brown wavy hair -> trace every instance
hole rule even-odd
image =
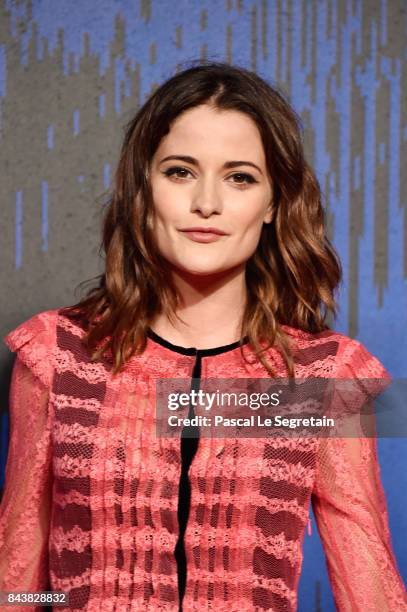
[[[162,138],[169,132],[172,123],[182,112],[207,102],[217,109],[239,111],[251,117],[260,132],[269,174],[273,187],[274,218],[270,224],[264,224],[256,251],[246,263],[247,300],[241,326],[241,337],[247,336],[249,344],[271,376],[275,373],[263,354],[272,345],[279,350],[286,364],[289,377],[294,377],[294,364],[289,333],[280,326],[294,327],[314,334],[330,328],[325,321],[329,312],[336,316],[337,308],[334,292],[342,277],[341,263],[325,232],[325,212],[322,205],[320,188],[314,173],[304,158],[301,121],[282,93],[255,73],[226,63],[200,60],[170,78],[155,90],[127,124],[114,180],[103,221],[102,247],[105,253],[105,272],[98,276],[99,283],[77,303],[61,310],[67,315],[85,322],[86,333],[83,341],[92,353],[92,360],[100,359],[107,350],[113,363],[112,371],[115,376],[130,357],[145,350],[149,325],[159,312],[165,312],[172,322],[180,301],[165,262],[159,252],[152,232],[153,210],[152,192],[148,177],[151,160]]]

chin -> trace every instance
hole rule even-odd
[[[211,276],[223,274],[227,272],[227,270],[210,269],[192,268],[184,268],[180,270],[187,274],[198,276]]]
[[[202,277],[200,278],[209,277],[219,277],[228,273],[229,268],[221,269],[215,266],[211,267],[207,266],[187,266],[175,265],[174,267],[177,273],[184,276],[195,277]]]

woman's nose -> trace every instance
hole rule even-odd
[[[220,187],[215,180],[209,179],[206,180],[198,181],[193,197],[191,205],[191,212],[199,211],[201,212],[206,216],[207,216],[215,212],[220,213],[222,210],[222,197],[220,191]]]

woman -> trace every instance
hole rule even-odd
[[[17,354],[10,393],[11,437],[5,489],[0,516],[0,589],[69,592],[69,601],[61,610],[229,610],[296,610],[304,531],[311,501],[326,554],[329,573],[338,610],[407,611],[406,594],[393,554],[374,438],[298,438],[203,437],[199,428],[185,422],[181,436],[156,437],[156,383],[161,379],[187,380],[196,391],[204,380],[228,378],[307,377],[391,379],[381,363],[358,342],[329,329],[325,316],[336,311],[334,292],[341,278],[340,263],[325,233],[319,186],[304,158],[298,118],[284,98],[256,74],[224,63],[204,62],[170,78],[152,94],[127,127],[102,236],[107,266],[98,286],[75,306],[41,312],[14,329],[4,340]]]

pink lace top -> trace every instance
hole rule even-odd
[[[17,353],[10,389],[10,441],[4,492],[0,507],[0,591],[64,591],[70,593],[70,604],[60,610],[113,611],[179,611],[179,588],[175,549],[180,531],[177,515],[181,463],[179,438],[155,437],[155,382],[157,378],[189,378],[199,357],[202,378],[267,378],[267,373],[246,344],[247,363],[243,361],[239,348],[225,347],[206,352],[169,345],[150,336],[144,354],[133,356],[119,375],[113,378],[109,361],[92,362],[80,341],[83,328],[58,310],[48,310],[31,317],[6,336],[6,345]],[[243,612],[256,610],[295,611],[302,560],[302,544],[311,502],[324,549],[336,607],[341,612],[400,612],[407,609],[407,595],[392,550],[385,497],[381,483],[375,438],[201,438],[189,471],[191,493],[189,517],[184,537],[187,572],[183,609],[189,611]],[[383,365],[358,342],[332,330],[313,335],[285,326],[296,346],[295,371],[297,377],[368,378],[391,379]],[[282,357],[274,348],[268,352],[281,376],[287,375]],[[35,610],[41,607],[25,606],[18,610]]]

